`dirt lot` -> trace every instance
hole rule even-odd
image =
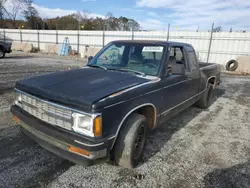
[[[49,187],[53,188],[66,187],[148,187],[167,187],[171,188],[186,187],[203,187],[208,188],[213,187],[224,188],[237,187],[241,188],[250,187],[250,94],[250,77],[245,77],[222,75],[222,85],[216,90],[213,104],[207,111],[191,107],[149,135],[142,163],[139,167],[133,170],[124,169],[109,163],[86,167],[75,165],[41,148],[35,143],[20,132],[19,128],[12,120],[9,108],[13,100],[13,87],[16,80],[29,76],[36,75],[58,70],[65,70],[70,66],[74,68],[83,64],[74,60],[64,60],[47,58],[19,56],[12,55],[8,58],[0,60],[0,187]]]

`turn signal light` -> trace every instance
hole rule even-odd
[[[72,152],[83,155],[88,156],[90,156],[90,152],[86,150],[72,146],[69,146],[69,150]]]
[[[95,118],[94,123],[94,133],[95,137],[97,137],[101,136],[102,132],[102,121],[101,116],[99,116]]]
[[[17,116],[14,116],[13,119],[15,121],[18,123],[21,123],[20,117],[19,119]]]

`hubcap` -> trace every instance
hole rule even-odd
[[[145,141],[145,129],[144,125],[141,125],[138,131],[137,137],[135,138],[133,152],[133,157],[134,159],[138,159],[140,156],[142,152]]]

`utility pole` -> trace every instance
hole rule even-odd
[[[209,45],[207,57],[207,62],[208,64],[209,60],[211,49],[212,41],[213,37],[214,23],[212,25],[211,32]]]
[[[170,29],[170,22],[168,25],[167,37],[167,41],[169,41]]]

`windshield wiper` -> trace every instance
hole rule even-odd
[[[109,70],[107,68],[103,66],[97,65],[88,64],[87,66],[91,67],[100,68],[104,69],[105,70]]]
[[[143,72],[138,71],[131,69],[127,69],[121,68],[123,69],[115,69],[119,71],[130,72],[144,76],[145,76],[147,75]]]
[[[130,72],[144,76],[145,76],[147,75],[143,72],[137,71],[132,69],[128,69],[122,68],[121,69],[109,68],[99,65],[88,64],[87,66],[92,67],[105,69],[103,70],[115,70],[125,72]]]

